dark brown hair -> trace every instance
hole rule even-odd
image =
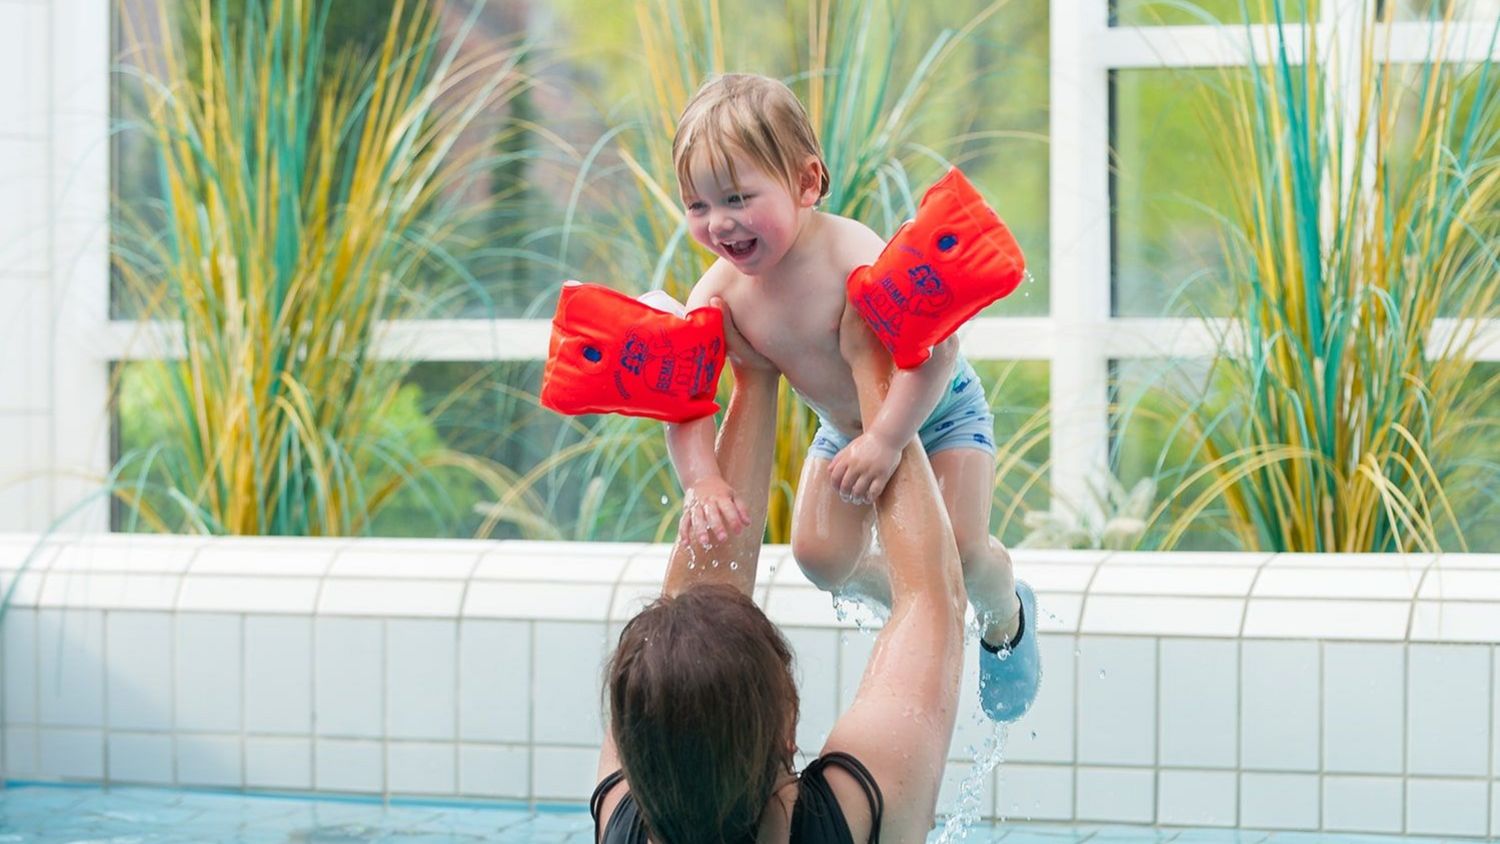
[[[792,674],[790,647],[777,628],[747,596],[730,585],[701,585],[655,601],[627,624],[606,670],[605,692],[609,708],[611,729],[629,786],[653,839],[664,844],[695,842],[752,842],[779,776],[791,770],[798,697]]]

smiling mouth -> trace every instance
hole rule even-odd
[[[728,255],[735,258],[743,258],[752,253],[758,243],[758,239],[752,239],[740,241],[726,241],[721,244]]]

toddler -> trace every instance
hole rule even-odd
[[[718,256],[690,293],[688,309],[718,303],[725,311],[727,330],[738,330],[756,357],[749,365],[779,372],[821,420],[803,468],[793,515],[792,553],[808,578],[825,591],[855,591],[890,606],[890,589],[885,561],[871,550],[873,504],[893,474],[904,446],[916,435],[927,451],[956,540],[968,595],[982,624],[981,699],[987,715],[1002,722],[1018,719],[1034,699],[1038,678],[1034,598],[1027,584],[1014,582],[1007,550],[989,532],[994,465],[993,417],[973,367],[958,354],[956,336],[943,341],[920,368],[892,371],[888,396],[873,419],[862,418],[850,367],[840,351],[840,327],[847,306],[845,281],[855,268],[876,262],[885,242],[862,223],[818,210],[830,181],[814,131],[801,104],[784,84],[765,77],[733,74],[714,78],[695,93],[681,117],[673,145],[674,164],[692,238]],[[685,492],[682,534],[706,545],[748,525],[747,508],[721,476],[715,458],[712,416],[666,427],[669,451]]]

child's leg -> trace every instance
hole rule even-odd
[[[1010,641],[1017,631],[1019,604],[1009,555],[1003,545],[989,533],[994,477],[994,456],[984,450],[972,448],[948,448],[929,455],[953,529],[962,564],[967,593],[982,624],[986,641],[997,646]]]
[[[804,464],[794,508],[792,526],[792,552],[803,572],[813,584],[825,591],[834,592],[853,591],[889,606],[889,587],[885,570],[875,561],[867,559],[875,510],[871,504],[852,504],[844,501],[832,484],[829,474],[830,460],[809,454]]]

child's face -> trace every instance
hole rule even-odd
[[[805,216],[803,212],[816,202],[816,188],[809,202],[806,192],[794,197],[784,180],[763,171],[738,154],[732,156],[738,185],[723,184],[717,179],[706,156],[699,156],[690,169],[693,184],[682,186],[690,233],[695,240],[728,261],[746,275],[761,275],[777,265],[793,245]]]

